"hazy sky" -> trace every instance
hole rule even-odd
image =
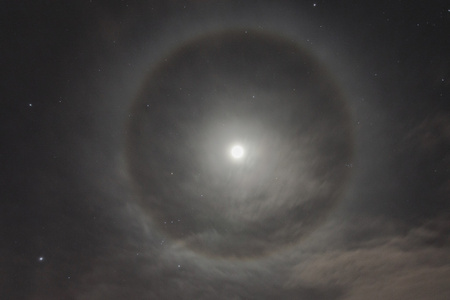
[[[449,203],[450,121],[450,6],[441,1],[343,1],[338,4],[325,1],[89,1],[40,1],[5,5],[1,13],[3,40],[1,50],[2,130],[2,191],[0,261],[0,299],[384,299],[450,299],[450,207]],[[232,157],[233,146],[243,147],[242,157]]]

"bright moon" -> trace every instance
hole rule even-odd
[[[242,157],[244,153],[244,149],[241,146],[237,145],[235,146],[233,146],[231,150],[231,154],[233,158],[240,158]]]

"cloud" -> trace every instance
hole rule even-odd
[[[347,291],[344,299],[450,299],[450,288],[449,284],[450,272],[450,221],[446,218],[442,217],[410,230],[403,234],[399,229],[397,234],[392,233],[385,236],[371,237],[362,241],[357,245],[350,243],[344,243],[345,247],[331,247],[318,254],[314,254],[305,262],[296,266],[293,270],[287,285],[294,286],[299,283],[304,284],[308,283],[313,284],[321,283],[327,286],[338,286]],[[373,230],[373,225],[357,230],[361,233]],[[381,233],[385,225],[377,221]],[[340,230],[347,230],[341,226]]]

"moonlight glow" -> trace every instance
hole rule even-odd
[[[242,158],[244,154],[244,150],[243,147],[239,146],[240,145],[236,145],[231,148],[231,153],[232,157],[237,159]]]

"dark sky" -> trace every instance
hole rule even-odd
[[[237,299],[450,299],[450,5],[444,1],[118,1],[36,1],[3,3],[0,14],[1,114],[0,299]],[[243,157],[232,157],[233,146],[243,147]]]

